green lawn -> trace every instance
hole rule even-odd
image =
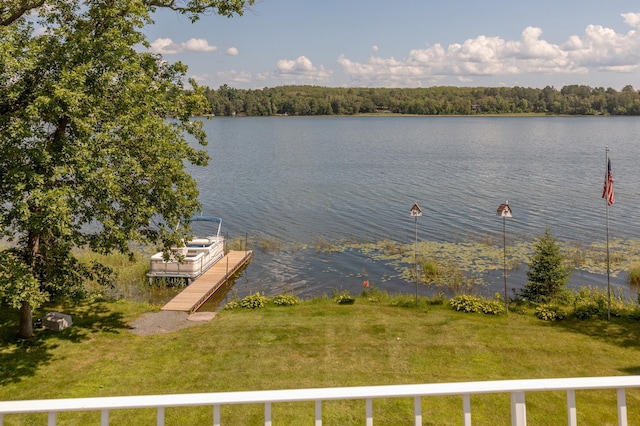
[[[0,317],[0,400],[256,390],[515,379],[600,376],[640,374],[640,323],[625,319],[543,322],[528,313],[497,316],[459,313],[444,305],[430,305],[422,299],[419,307],[393,307],[388,300],[375,302],[358,297],[354,305],[339,305],[329,299],[314,299],[292,307],[269,306],[254,310],[239,309],[220,312],[215,320],[170,333],[140,337],[130,332],[128,324],[149,307],[124,301],[58,308],[73,315],[74,325],[61,332],[38,331],[34,340],[22,343],[15,339],[16,313],[3,307]],[[578,424],[617,425],[615,391],[577,391]],[[527,419],[529,425],[566,424],[566,397],[564,392],[527,393]],[[475,396],[471,397],[473,425],[510,425],[509,394]],[[423,423],[429,425],[457,425],[462,423],[462,401],[460,397],[423,397]],[[374,400],[374,420],[376,425],[412,424],[413,399]],[[360,425],[364,423],[364,401],[324,402],[322,419],[326,425]],[[274,425],[313,424],[313,403],[273,405]],[[231,406],[222,408],[222,423],[233,425],[263,424],[263,406]],[[167,409],[167,425],[212,424],[211,407]],[[155,410],[116,411],[111,414],[112,424],[127,425],[155,424]],[[99,424],[99,413],[60,413],[57,424]],[[627,391],[629,424],[640,424],[640,391]],[[7,415],[4,424],[47,424],[45,415],[21,416]]]

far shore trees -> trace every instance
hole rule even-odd
[[[152,22],[151,13],[158,7],[171,8],[195,20],[204,13],[211,12],[229,16],[242,13],[254,0],[201,1],[197,0],[115,0],[97,1],[73,0],[6,0],[0,6],[0,235],[11,243],[0,252],[0,301],[20,310],[19,336],[27,338],[32,335],[32,309],[55,296],[81,296],[85,279],[107,280],[110,271],[98,264],[87,265],[77,261],[71,249],[86,246],[100,254],[115,251],[132,254],[129,245],[132,241],[170,246],[189,231],[189,226],[174,230],[178,220],[191,217],[199,208],[197,184],[184,169],[185,164],[206,165],[208,158],[204,151],[189,144],[185,135],[190,134],[199,145],[205,145],[205,135],[200,124],[190,118],[207,111],[207,104],[203,92],[195,83],[185,88],[185,65],[171,64],[141,48],[147,44],[142,27]]]
[[[283,86],[259,89],[236,89],[224,84],[216,90],[206,88],[205,93],[210,104],[212,114],[219,116],[258,116],[295,115],[300,116],[374,114],[443,115],[489,115],[512,114],[577,115],[640,115],[640,92],[628,84],[619,92],[611,88],[591,87],[583,85],[568,85],[558,89],[548,86],[542,89],[517,87],[461,87],[439,86],[419,88],[349,88],[310,86]]]

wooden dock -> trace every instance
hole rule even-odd
[[[216,291],[232,276],[243,266],[248,262],[252,255],[252,250],[247,251],[231,251],[204,273],[197,278],[182,291],[166,304],[162,309],[168,311],[180,311],[192,313],[205,303],[208,298]]]

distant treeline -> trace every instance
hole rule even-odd
[[[379,113],[435,115],[512,114],[527,113],[561,115],[640,115],[640,94],[630,84],[619,91],[610,88],[593,88],[583,85],[568,85],[559,90],[548,86],[543,89],[516,87],[479,87],[475,88],[459,87],[401,88],[335,88],[316,86],[284,86],[254,90],[236,89],[223,84],[218,90],[206,89],[206,95],[211,105],[211,113],[218,116],[244,115],[248,116],[303,115],[345,115]]]

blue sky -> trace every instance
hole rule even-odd
[[[171,11],[161,10],[154,15],[155,24],[144,28],[152,50],[171,62],[180,61],[189,66],[188,76],[214,89],[224,84],[237,88],[250,89],[295,84],[304,84],[334,87],[427,87],[444,85],[463,86],[489,86],[560,87],[570,84],[609,87],[619,90],[629,84],[640,90],[640,2],[627,0],[486,0],[482,1],[376,0],[258,0],[242,17],[205,16],[195,24]]]

